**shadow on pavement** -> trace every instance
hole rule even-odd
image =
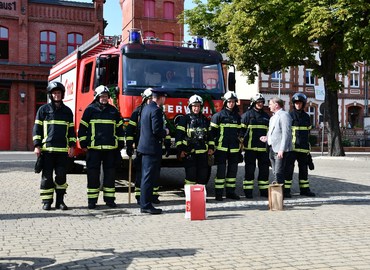
[[[107,269],[114,266],[115,269],[127,269],[135,258],[174,258],[178,257],[181,258],[185,256],[193,256],[197,253],[197,249],[186,248],[182,249],[167,249],[155,250],[123,252],[115,252],[114,249],[105,249],[101,250],[95,249],[72,249],[79,252],[80,255],[82,251],[98,253],[103,253],[101,255],[79,260],[72,261],[64,263],[58,263],[55,259],[46,258],[18,257],[0,258],[0,269],[18,270],[29,269],[41,269],[45,270],[68,269],[88,269],[92,267],[96,269],[102,268]]]

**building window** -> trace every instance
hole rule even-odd
[[[217,80],[214,78],[208,78],[206,82],[206,88],[209,89],[213,89],[217,88]]]
[[[280,80],[282,79],[282,75],[281,71],[276,71],[272,73],[271,76],[271,80]]]
[[[315,79],[313,75],[312,74],[312,70],[308,69],[307,68],[306,73],[305,79],[306,85],[315,85]]]
[[[4,27],[0,27],[0,60],[8,60],[9,58],[9,42],[8,29]]]
[[[309,115],[312,127],[313,128],[317,127],[316,126],[316,108],[312,106],[309,106],[307,112],[308,116]]]
[[[156,38],[155,37],[155,32],[151,31],[145,31],[144,34],[144,40],[146,44],[150,44],[154,43]]]
[[[173,46],[174,44],[174,34],[172,33],[164,33],[164,41],[165,39],[164,45],[166,45]]]
[[[69,33],[67,38],[68,40],[67,46],[68,50],[68,54],[69,54],[75,50],[78,46],[82,44],[82,35],[78,33]]]
[[[153,0],[144,0],[144,17],[154,18],[155,16],[155,1]]]
[[[164,19],[173,19],[175,18],[174,11],[174,4],[175,3],[166,1],[165,3],[164,1]]]
[[[359,68],[360,67],[356,66],[355,65],[354,70],[351,71],[350,78],[350,86],[353,87],[359,87]]]
[[[34,116],[38,110],[42,105],[47,103],[47,93],[45,87],[38,87],[36,88],[35,89],[35,103],[36,101],[35,107],[35,111],[36,109]]]
[[[40,62],[43,63],[55,63],[56,61],[56,33],[51,31],[44,31],[40,32]]]

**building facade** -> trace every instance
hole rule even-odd
[[[105,0],[92,0],[91,3],[74,2],[59,0],[0,0],[0,125],[2,129],[0,136],[0,150],[33,150],[32,135],[32,130],[37,109],[46,102],[46,88],[49,71],[52,65],[62,59],[81,44],[99,32],[104,33],[103,7]]]
[[[181,45],[184,38],[184,28],[183,24],[178,23],[178,17],[184,10],[184,0],[120,0],[120,2],[122,13],[122,37],[123,43],[128,43],[129,31],[132,29],[139,29],[142,33],[143,38],[151,41],[147,42],[155,42],[159,39],[165,41],[160,44],[175,45]]]

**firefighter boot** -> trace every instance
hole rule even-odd
[[[227,188],[226,191],[226,198],[236,200],[240,200],[240,198],[235,192],[234,188]]]
[[[95,209],[96,207],[97,200],[93,199],[88,199],[88,209]]]
[[[309,188],[301,188],[300,191],[300,195],[310,197],[314,197],[316,196],[314,192],[313,194],[312,190],[311,192]]]
[[[284,188],[283,194],[284,198],[292,198],[290,188]]]
[[[51,207],[52,201],[48,200],[43,200],[42,202],[43,204],[42,209],[47,211],[51,210]]]
[[[246,198],[248,199],[252,199],[253,197],[253,190],[251,189],[245,189],[244,192]]]
[[[218,201],[223,201],[223,189],[215,189],[215,199]]]
[[[65,190],[57,190],[56,193],[56,201],[55,208],[58,209],[64,210],[68,210],[68,208],[66,204],[65,205],[64,200]]]
[[[260,197],[268,198],[268,190],[266,189],[261,189],[260,192]]]

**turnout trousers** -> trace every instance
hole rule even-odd
[[[226,187],[226,194],[234,194],[236,186],[236,179],[238,167],[238,163],[240,152],[233,153],[224,151],[217,150],[215,153],[215,162],[217,166],[217,172],[215,180],[215,191],[216,195],[220,195],[222,196],[224,188]]]
[[[43,166],[41,179],[40,190],[40,196],[43,203],[48,202],[52,203],[53,201],[54,189],[58,196],[58,194],[64,195],[68,186],[66,182],[66,173],[67,167],[68,157],[67,153],[53,153],[43,152],[42,155],[44,155],[43,160]],[[55,182],[53,176],[55,170]]]
[[[296,152],[294,151],[292,152],[291,152],[287,159],[286,170],[285,185],[285,189],[289,189],[289,193],[292,185],[294,171],[295,161],[299,162],[298,163],[298,167],[299,171],[298,175],[300,191],[304,193],[304,192],[309,190],[308,169],[308,159],[309,157],[307,153]]]
[[[108,150],[104,151],[100,150],[92,150],[88,149],[86,160],[87,168],[87,189],[88,201],[93,203],[97,203],[99,195],[100,189],[100,180],[101,164],[103,164],[103,195],[104,202],[109,203],[115,201],[115,167],[117,155],[116,154],[116,150]]]
[[[249,150],[245,150],[244,160],[245,162],[245,174],[243,184],[243,188],[245,193],[252,196],[253,191],[255,175],[256,161],[258,165],[258,178],[257,176],[258,183],[258,187],[261,193],[267,193],[263,195],[267,195],[268,188],[269,182],[269,164],[270,164],[268,152],[257,151]]]
[[[209,169],[208,162],[208,154],[206,151],[205,153],[197,154],[192,154],[186,157],[184,161],[185,175],[185,184],[199,184],[206,185],[208,182],[208,173]]]

